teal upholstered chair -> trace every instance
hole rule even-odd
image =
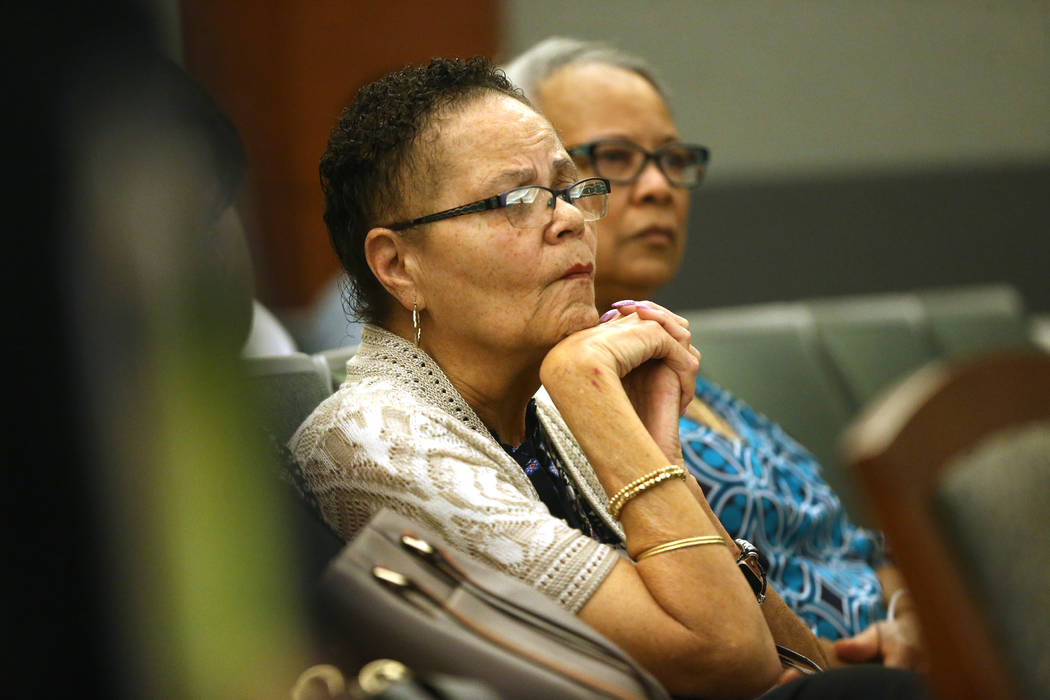
[[[997,284],[920,290],[916,293],[925,310],[934,339],[938,346],[939,354],[951,357],[978,354],[984,351],[1006,348],[1023,348],[1032,346],[1029,322],[1023,300],[1016,288],[1006,284]]]
[[[806,303],[813,315],[822,346],[844,383],[852,401],[852,410],[858,410],[886,388],[935,357],[938,351],[922,304],[916,296],[904,294],[875,294],[810,300]]]
[[[1025,698],[1050,698],[1050,636],[1046,635],[1050,625],[1050,561],[1050,408],[1046,409],[1047,422],[1032,423],[983,441],[978,447],[949,465],[934,496],[943,528],[977,604],[986,614],[985,618],[997,647],[1001,649],[1008,671]]]
[[[272,439],[283,446],[298,427],[320,402],[332,393],[332,384],[328,365],[323,360],[304,353],[294,352],[290,354],[244,358],[255,408]]]

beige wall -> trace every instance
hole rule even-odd
[[[652,61],[670,85],[682,134],[713,148],[709,183],[797,176],[814,177],[884,170],[1022,163],[1050,159],[1050,2],[1027,0],[891,0],[880,2],[809,0],[702,1],[698,0],[504,0],[504,59],[551,34],[607,39]]]

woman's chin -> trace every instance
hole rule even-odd
[[[552,339],[555,343],[574,333],[597,325],[599,316],[597,309],[592,302],[577,302],[565,309],[560,322],[557,337]]]
[[[665,258],[653,259],[646,261],[633,271],[640,284],[647,287],[658,289],[671,281],[677,272],[680,264],[680,257],[674,256]]]
[[[665,250],[655,254],[640,254],[627,261],[611,274],[622,284],[633,287],[657,289],[668,283],[676,274],[681,263],[681,255],[680,251]]]
[[[593,302],[580,309],[574,318],[574,321],[571,328],[566,335],[593,327],[597,325],[599,320],[599,314]]]

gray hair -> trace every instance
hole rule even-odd
[[[602,42],[555,36],[539,42],[506,64],[503,69],[510,80],[523,91],[530,101],[536,104],[538,87],[553,74],[565,66],[576,64],[593,63],[610,65],[636,73],[650,83],[663,99],[668,102],[668,91],[652,67],[643,59]]]

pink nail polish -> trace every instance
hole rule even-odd
[[[635,304],[636,302],[632,300],[623,300],[615,302],[610,306],[617,308],[622,306],[631,305]]]
[[[613,318],[620,313],[615,309],[611,309],[604,313],[599,319],[599,323],[603,323]]]

